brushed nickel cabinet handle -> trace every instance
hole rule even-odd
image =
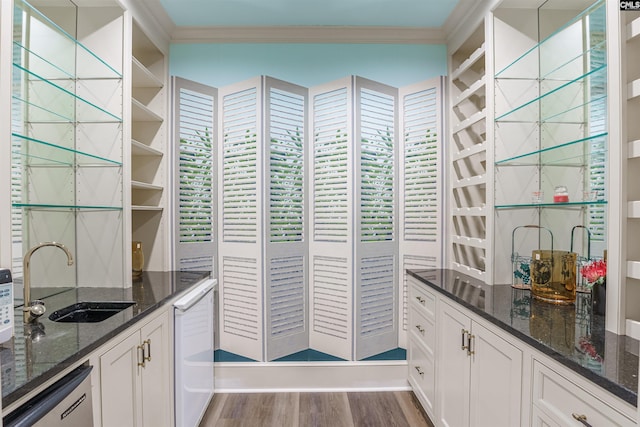
[[[581,423],[586,427],[592,427],[592,425],[591,424],[587,422],[587,416],[583,414],[580,414],[572,413],[573,418],[580,422]]]
[[[464,329],[461,329],[461,350],[467,350],[468,352],[468,341],[466,340],[467,334],[470,332]]]
[[[426,301],[425,299],[419,296],[416,296],[416,298],[418,301],[419,302],[424,305]]]
[[[138,363],[136,364],[140,367],[145,367],[145,362],[146,358],[145,357],[145,353],[144,346],[142,345],[138,345],[137,348]],[[141,358],[140,356],[141,354]]]
[[[151,361],[151,341],[150,339],[146,339],[142,344],[147,346],[147,350],[146,352],[147,356],[143,358],[145,359],[143,360],[150,361]],[[144,352],[143,353],[144,355]]]
[[[422,334],[424,335],[425,329],[419,325],[415,325],[416,329]]]
[[[416,366],[415,368],[420,376],[423,377],[424,377],[424,370],[423,372],[419,366]]]
[[[472,349],[475,337],[474,335],[470,334],[469,334],[467,343],[467,355],[470,356],[476,353],[475,352],[473,349]]]

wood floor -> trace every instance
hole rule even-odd
[[[411,391],[398,391],[396,392],[329,392],[295,393],[216,394],[208,408],[200,427],[261,427],[265,426],[280,427],[434,427],[421,408]]]

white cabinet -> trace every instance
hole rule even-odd
[[[636,426],[635,422],[595,395],[566,378],[555,370],[550,368],[534,359],[533,370],[533,426],[590,426]]]
[[[436,425],[451,426],[493,426],[513,426],[521,424],[522,351],[444,301],[438,303],[438,370],[437,385],[438,389]]]
[[[436,393],[435,366],[436,324],[435,315],[436,299],[434,295],[410,276],[408,277],[410,301],[409,318],[409,344],[408,348],[409,382],[423,407],[431,419],[435,419],[435,399]]]
[[[169,335],[169,311],[164,311],[162,315],[156,317],[128,335],[99,357],[100,372],[101,418],[102,427],[141,426],[153,427],[172,426],[171,366],[170,361],[171,349]]]

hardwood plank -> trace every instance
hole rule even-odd
[[[215,393],[206,411],[200,424],[201,427],[207,427],[215,425],[215,420],[220,419],[220,413],[229,394],[221,394]]]
[[[349,407],[349,402],[345,393],[333,392],[318,392],[314,393],[300,393],[299,425],[307,427],[324,427],[328,426],[335,427],[354,427]]]
[[[434,427],[434,425],[427,415],[412,391],[396,391],[394,394],[400,405],[407,421],[412,427]]]
[[[288,393],[215,394],[199,427],[417,427],[434,427],[423,411],[412,392],[397,391],[399,392],[372,392],[354,393],[336,392]]]
[[[200,426],[205,427],[214,426],[233,427],[237,426],[292,427],[297,426],[298,404],[298,398],[295,393],[251,393],[247,394],[229,394],[217,416],[208,417]]]
[[[356,393],[348,393],[348,397],[354,426],[407,427],[412,427],[407,420],[401,407],[396,397],[393,393],[377,392],[360,392]]]

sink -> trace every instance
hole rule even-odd
[[[79,302],[55,311],[48,318],[55,322],[90,323],[100,322],[131,306],[136,303],[132,301],[104,302]]]

